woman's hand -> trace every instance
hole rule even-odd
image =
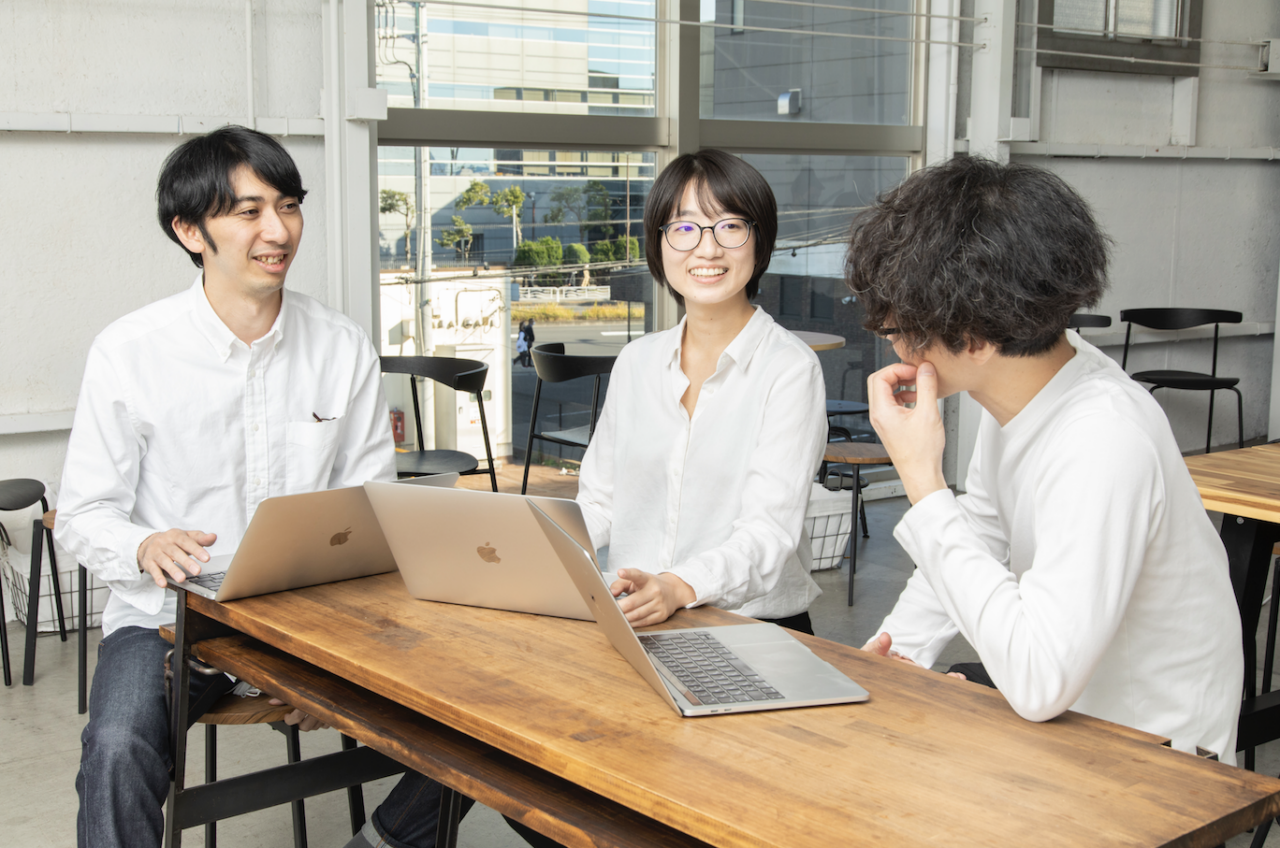
[[[633,627],[642,627],[658,624],[666,620],[677,610],[693,603],[697,600],[695,591],[680,578],[669,572],[654,574],[635,569],[619,569],[617,579],[609,588],[615,597],[625,592],[628,596],[618,601],[620,607]]]
[[[892,649],[892,637],[886,632],[878,635],[863,646],[862,650],[911,665],[924,668],[920,664],[911,659],[904,656]]]

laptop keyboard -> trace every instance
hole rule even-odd
[[[226,573],[225,569],[215,572],[200,574],[202,575],[188,577],[186,581],[187,582],[215,592],[219,589],[223,582]]]
[[[781,700],[784,696],[741,660],[710,633],[703,632],[681,633],[663,633],[639,634],[639,639],[648,653],[663,664],[702,704],[726,704],[758,701]]]

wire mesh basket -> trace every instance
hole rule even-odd
[[[25,627],[28,619],[29,597],[30,553],[20,551],[6,542],[5,535],[0,535],[0,577],[3,581],[6,597],[12,605],[15,618]],[[69,630],[78,625],[79,605],[79,569],[73,555],[58,548],[59,576],[65,624]],[[39,633],[58,632],[58,623],[47,547],[41,567],[37,629]],[[100,626],[101,613],[110,590],[90,574],[86,604],[89,614],[88,627]]]
[[[847,491],[831,491],[819,484],[814,484],[806,513],[806,524],[812,548],[812,571],[828,570],[840,567],[845,556],[852,528],[853,511],[852,494]]]

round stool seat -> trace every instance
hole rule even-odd
[[[467,453],[454,450],[430,450],[396,454],[396,467],[398,475],[407,477],[432,475],[452,472],[463,473],[475,470],[478,466],[477,458]]]
[[[197,721],[203,724],[226,725],[245,725],[269,723],[283,720],[294,709],[287,705],[270,705],[268,696],[250,697],[243,698],[233,694],[227,694],[217,700]]]
[[[0,481],[0,510],[11,511],[24,509],[40,501],[45,493],[45,485],[38,480],[18,478]]]
[[[833,442],[826,445],[823,460],[829,463],[856,465],[868,465],[891,464],[892,461],[883,445],[864,442]]]

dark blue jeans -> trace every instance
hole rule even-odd
[[[164,691],[163,657],[172,646],[150,628],[126,627],[113,632],[100,642],[90,698],[90,720],[82,734],[82,760],[75,784],[81,802],[77,818],[78,846],[117,846],[121,848],[159,848],[162,840],[165,804],[170,784],[169,714]],[[439,785],[416,773],[408,771],[372,816],[375,828],[392,848],[429,848],[434,845],[440,794]],[[191,675],[191,696],[194,701],[210,684],[211,678]]]

